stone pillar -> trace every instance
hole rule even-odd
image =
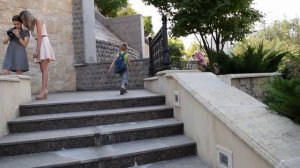
[[[85,59],[85,63],[95,63],[97,62],[96,51],[96,45],[95,22],[95,14],[94,9],[95,11],[94,2],[95,1],[86,0],[84,1],[82,1],[82,8],[83,22],[84,46],[85,50],[84,51]]]
[[[96,41],[95,24],[95,20],[94,1],[86,0],[74,0],[72,1],[73,5],[73,28],[74,46],[75,64],[90,63],[96,63],[97,59],[96,54]]]

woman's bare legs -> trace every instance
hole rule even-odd
[[[37,97],[36,95],[37,100],[39,98],[47,98],[47,95],[46,97],[48,90],[47,92],[48,84],[48,68],[49,60],[43,60],[38,64],[40,65],[40,69],[42,73],[42,86],[40,91],[38,95]]]

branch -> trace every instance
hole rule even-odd
[[[200,45],[201,43],[200,39],[196,36],[196,33],[193,33]]]

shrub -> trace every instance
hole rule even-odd
[[[265,102],[269,107],[271,109],[275,111],[279,114],[287,117],[298,123],[300,123],[300,81],[298,78],[286,79],[281,78],[277,77],[272,79],[268,82],[265,85],[265,87],[267,94],[265,101]]]
[[[280,71],[281,71],[284,77],[284,78],[289,79],[296,78],[300,78],[300,55],[298,54],[291,54],[289,55],[283,59],[283,61],[280,67]]]
[[[275,78],[269,81],[265,85],[265,90],[267,94],[265,101],[269,108],[277,112],[282,115],[286,116],[298,123],[300,123],[300,56],[297,54],[291,54],[286,57],[283,60],[280,70],[282,70],[283,76],[285,78]]]
[[[216,62],[218,66],[221,74],[236,73],[254,73],[269,72],[273,72],[278,70],[278,67],[283,58],[289,54],[289,52],[285,51],[279,51],[267,49],[264,49],[263,44],[264,43],[260,43],[257,47],[253,46],[247,45],[243,52],[240,54],[230,56],[224,53],[211,52],[211,56],[213,61],[213,65]],[[212,66],[211,62],[209,66]]]

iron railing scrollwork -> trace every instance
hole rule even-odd
[[[170,69],[171,62],[170,59],[168,45],[167,26],[167,20],[166,16],[163,16],[162,19],[163,24],[161,28],[157,34],[153,37],[153,40],[150,36],[149,41],[149,53],[150,57],[149,74],[151,76],[153,76],[159,71]]]

